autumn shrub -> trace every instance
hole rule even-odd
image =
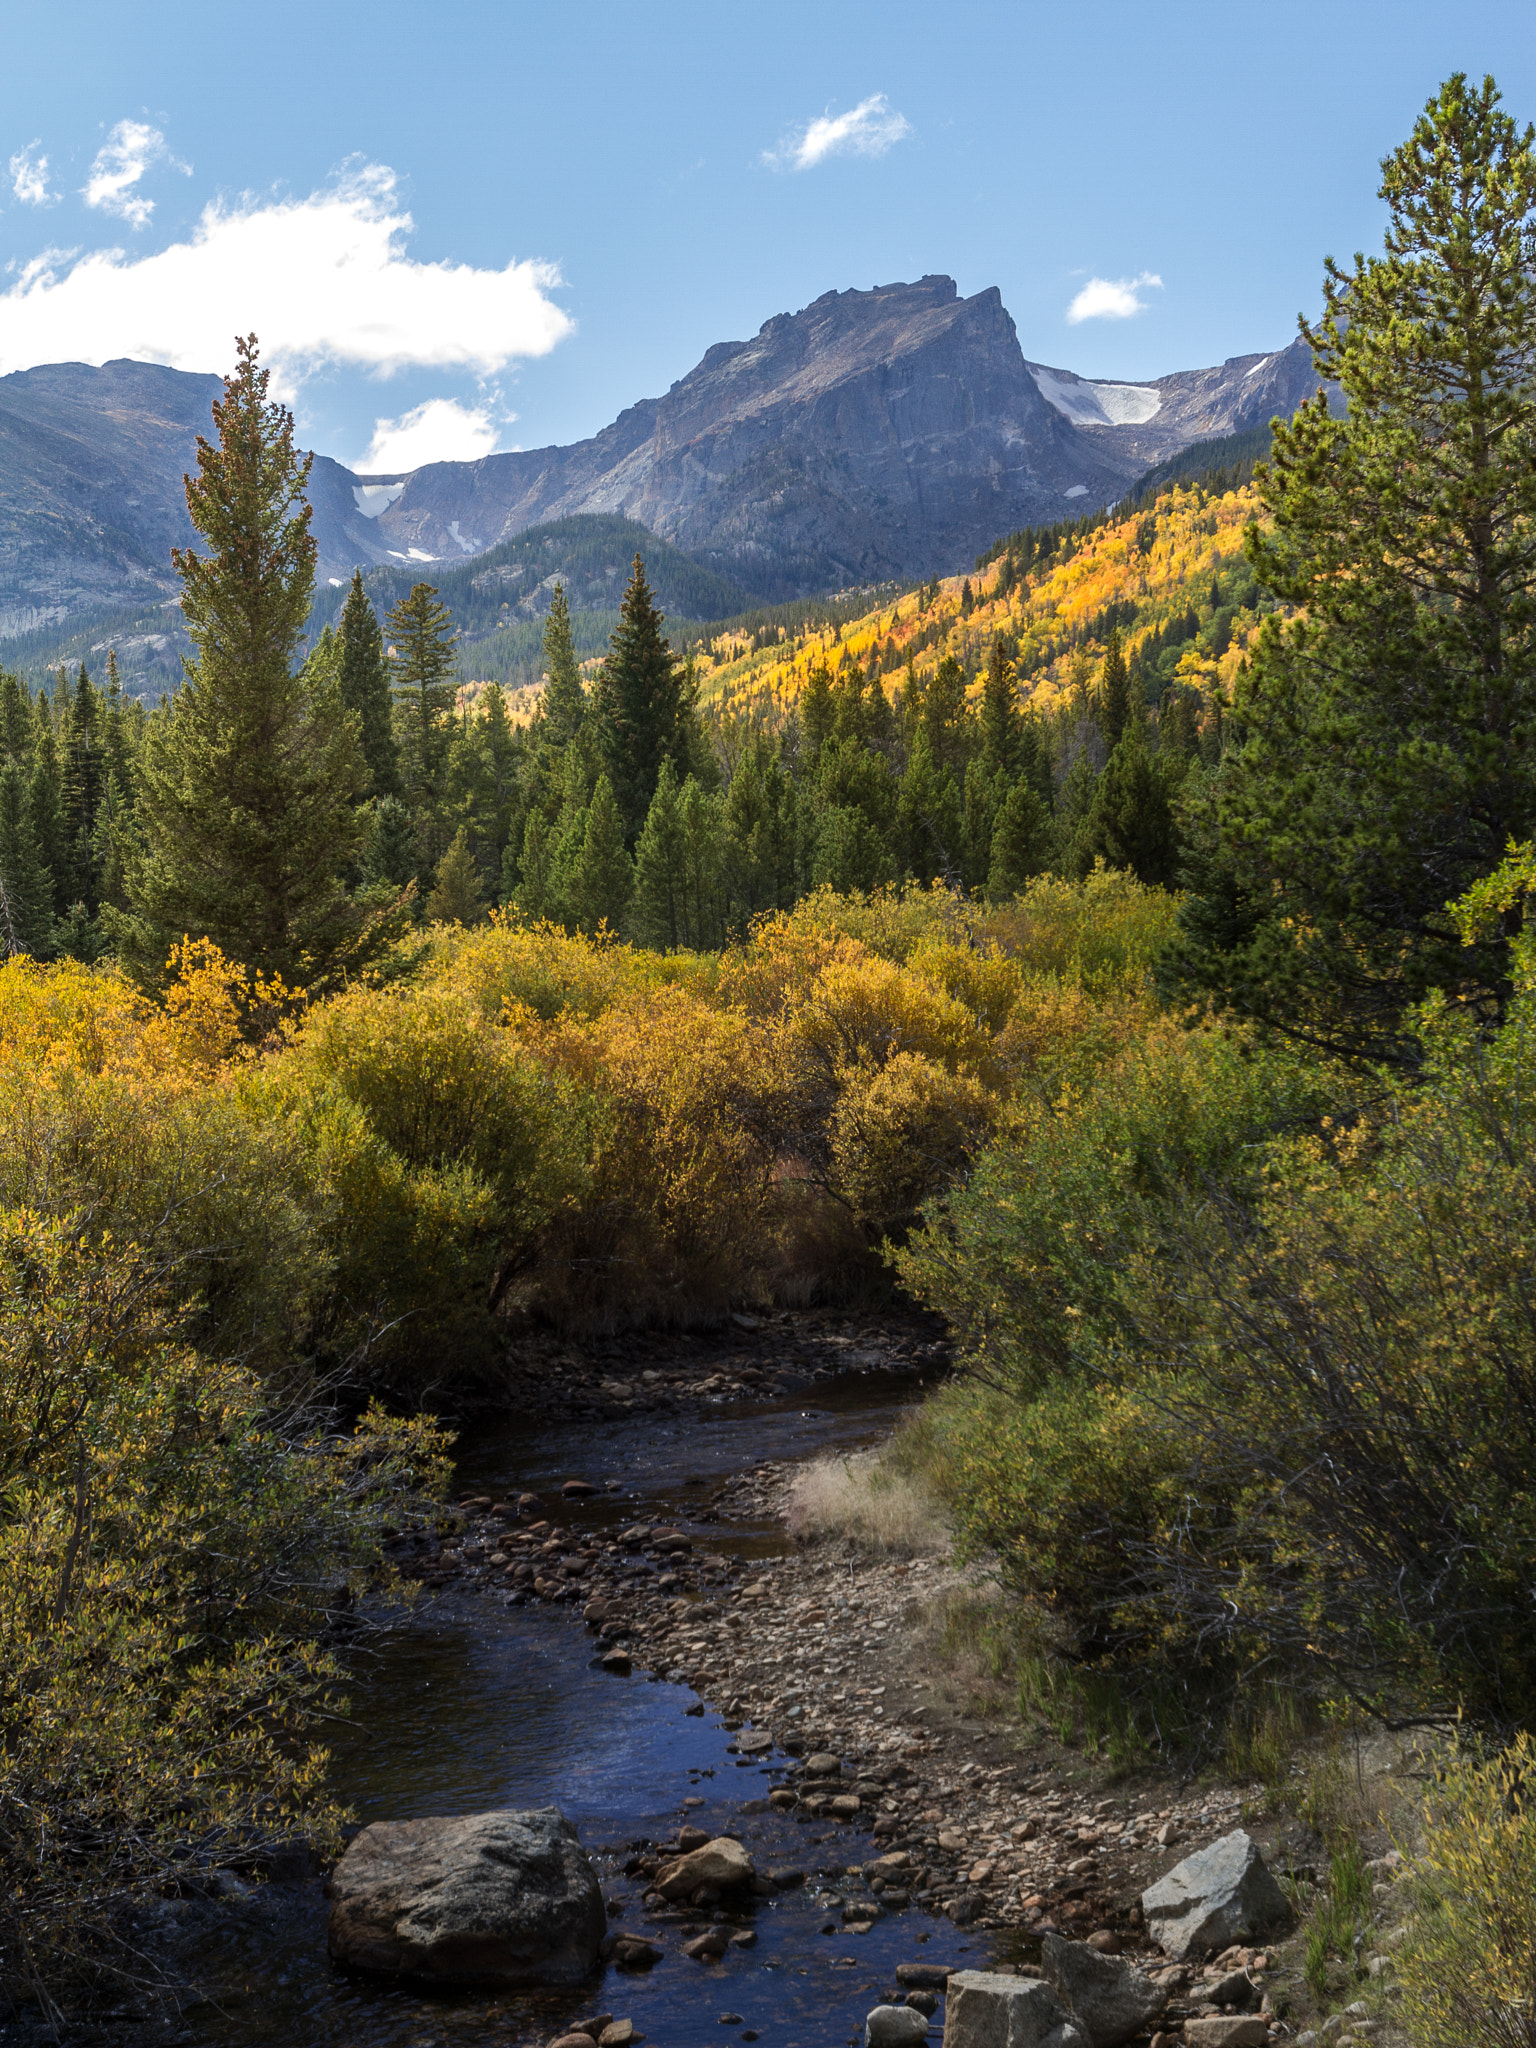
[[[980,1388],[944,1396],[933,1452],[964,1543],[997,1551],[1016,1587],[1051,1605],[1084,1655],[1195,1660],[1233,1675],[1281,1667],[1302,1687],[1398,1713],[1463,1707],[1482,1722],[1506,1726],[1526,1715],[1536,1672],[1527,1608],[1536,1555],[1536,1337],[1528,1277],[1536,1264],[1536,1142],[1526,1086],[1536,1044],[1536,991],[1524,962],[1499,1031],[1486,1036],[1430,1007],[1418,1021],[1426,1060],[1414,1079],[1340,1076],[1212,1028],[1181,1030],[1165,1019],[1093,1072],[1058,1065],[1006,1112],[992,1143],[898,1260],[910,1284],[951,1319]]]
[[[151,1005],[114,969],[64,961],[45,969],[18,957],[0,966],[0,1118],[7,1140],[0,1152],[0,1201],[56,1217],[80,1215],[125,1241],[147,1239],[187,1259],[196,1276],[199,1340],[277,1369],[300,1351],[329,1277],[299,1154],[288,1132],[248,1116],[235,1083],[253,1062],[243,1035],[252,990],[241,973],[205,946],[189,950],[161,1005]]]
[[[196,1295],[195,1277],[168,1243],[124,1246],[82,1222],[0,1210],[0,1758],[0,1988],[17,1997],[74,1968],[134,1968],[118,1945],[120,1908],[217,1866],[257,1871],[299,1830],[330,1847],[339,1815],[324,1793],[320,1721],[337,1709],[339,1669],[320,1642],[330,1616],[379,1561],[380,1524],[421,1507],[445,1477],[441,1440],[424,1424],[394,1424],[373,1410],[344,1438],[305,1402],[279,1401],[249,1369],[196,1352],[184,1339],[182,1304]]]
[[[873,1239],[905,1235],[924,1203],[949,1187],[962,1173],[992,1124],[997,1100],[973,1075],[955,1072],[918,1052],[900,1051],[878,1066],[857,1066],[845,1071],[831,1125],[831,1184]]]
[[[553,1071],[467,992],[432,982],[353,990],[311,1010],[290,1047],[267,1062],[245,1091],[254,1120],[291,1130],[304,1154],[332,1272],[328,1335],[333,1351],[367,1347],[367,1365],[353,1367],[355,1377],[463,1370],[483,1357],[494,1333],[493,1314],[534,1262],[545,1230],[582,1197],[588,1183],[593,1108],[585,1090]]]
[[[1536,1809],[1533,1805],[1536,1753],[1530,1734],[1522,1730],[1507,1749],[1487,1749],[1468,1741],[1454,1749],[1424,1809],[1421,1839],[1409,1848],[1409,1883],[1400,1889],[1415,1908],[1394,1962],[1401,1993],[1395,2016],[1421,2048],[1529,2048],[1536,2039]]]
[[[736,1295],[751,1292],[770,1248],[780,1207],[779,1161],[785,1137],[786,1105],[782,1086],[759,1029],[743,1013],[700,1002],[684,988],[664,987],[617,1002],[591,1020],[568,1019],[529,1035],[529,1044],[572,1085],[590,1091],[594,1110],[590,1184],[583,1200],[546,1239],[534,1297],[546,1315],[612,1324],[655,1318],[673,1322],[718,1313]]]

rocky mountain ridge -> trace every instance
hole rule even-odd
[[[430,465],[404,475],[364,476],[317,455],[310,480],[322,586],[346,580],[354,565],[437,569],[487,553],[530,527],[582,513],[631,518],[722,578],[762,599],[926,575],[965,563],[1000,533],[1112,502],[1150,465],[1187,443],[1287,412],[1315,386],[1304,345],[1139,384],[1091,380],[1026,360],[996,288],[963,299],[947,276],[863,290],[830,292],[799,312],[774,316],[751,340],[719,343],[662,397],[640,401],[593,438],[571,445]],[[151,613],[179,592],[169,550],[192,540],[181,487],[220,380],[124,359],[102,365],[52,364],[0,378],[0,642],[29,639],[117,610]]]

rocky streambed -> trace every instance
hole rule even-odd
[[[462,1495],[451,1528],[395,1531],[395,1560],[429,1592],[424,1608],[359,1659],[355,1720],[336,1729],[333,1778],[363,1823],[554,1805],[574,1823],[601,1881],[608,1930],[600,1976],[576,1992],[431,1991],[329,1963],[323,1881],[165,1901],[157,1938],[174,1938],[193,1984],[179,2038],[212,2043],[421,2048],[488,2041],[545,2045],[575,2029],[673,2045],[739,2039],[803,2048],[858,2039],[874,2005],[933,2010],[953,1969],[1036,1977],[1051,1935],[1091,1936],[1096,1954],[1143,1954],[1174,2026],[1259,2006],[1271,1955],[1251,1941],[1188,1962],[1148,1953],[1139,1895],[1192,1849],[1232,1833],[1240,1818],[1240,1792],[1181,1797],[1096,1790],[1083,1774],[949,1708],[923,1653],[924,1623],[958,1578],[942,1560],[882,1561],[791,1540],[780,1517],[785,1477],[803,1457],[883,1437],[945,1359],[931,1326],[889,1319],[811,1317],[735,1323],[714,1346],[647,1343],[537,1360],[543,1419],[478,1434],[461,1456]],[[739,1844],[755,1882],[675,1893],[668,1868],[721,1837]]]

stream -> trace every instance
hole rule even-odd
[[[898,1962],[986,1965],[992,1938],[915,1910],[896,1911],[859,1934],[842,1926],[836,1874],[873,1854],[867,1835],[766,1811],[742,1817],[744,1802],[764,1802],[783,1765],[736,1759],[717,1711],[688,1716],[696,1696],[684,1685],[607,1675],[596,1665],[594,1642],[570,1607],[509,1607],[499,1594],[449,1591],[358,1660],[351,1720],[333,1735],[333,1787],[361,1822],[555,1804],[575,1823],[610,1901],[609,1929],[653,1934],[667,1954],[649,1973],[603,1968],[581,1992],[444,1993],[394,1985],[334,1969],[325,1951],[326,1904],[317,1886],[263,1888],[249,1912],[215,1915],[188,1960],[211,2000],[186,2016],[191,2039],[233,2048],[447,2048],[458,2044],[550,2042],[569,2021],[604,2012],[630,2017],[654,2048],[760,2039],[766,2048],[821,2048],[861,2038],[865,2013],[893,1987]],[[748,1557],[782,1553],[787,1541],[778,1525],[714,1521],[704,1502],[713,1483],[757,1463],[856,1448],[885,1435],[923,1388],[916,1376],[851,1372],[781,1400],[596,1423],[482,1433],[460,1449],[459,1484],[501,1496],[527,1490],[545,1495],[577,1474],[607,1491],[557,1510],[573,1530],[660,1518],[694,1531],[714,1552]],[[682,1956],[680,1927],[641,1908],[645,1881],[620,1874],[635,1845],[671,1836],[681,1821],[742,1840],[760,1869],[791,1864],[806,1870],[807,1884],[760,1902],[749,1918],[757,1943],[706,1966]]]

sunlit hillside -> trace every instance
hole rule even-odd
[[[946,655],[960,659],[978,690],[993,641],[1004,635],[1014,652],[1021,693],[1044,710],[1097,671],[1108,634],[1118,626],[1127,657],[1153,697],[1173,678],[1205,688],[1229,680],[1257,623],[1259,596],[1242,555],[1243,530],[1260,509],[1253,485],[1213,494],[1197,484],[1166,491],[1150,509],[1064,537],[1019,535],[975,574],[933,581],[843,625],[815,625],[799,633],[728,631],[696,647],[700,697],[723,711],[786,708],[816,668],[876,667],[887,689],[898,688],[909,663],[926,678]]]

